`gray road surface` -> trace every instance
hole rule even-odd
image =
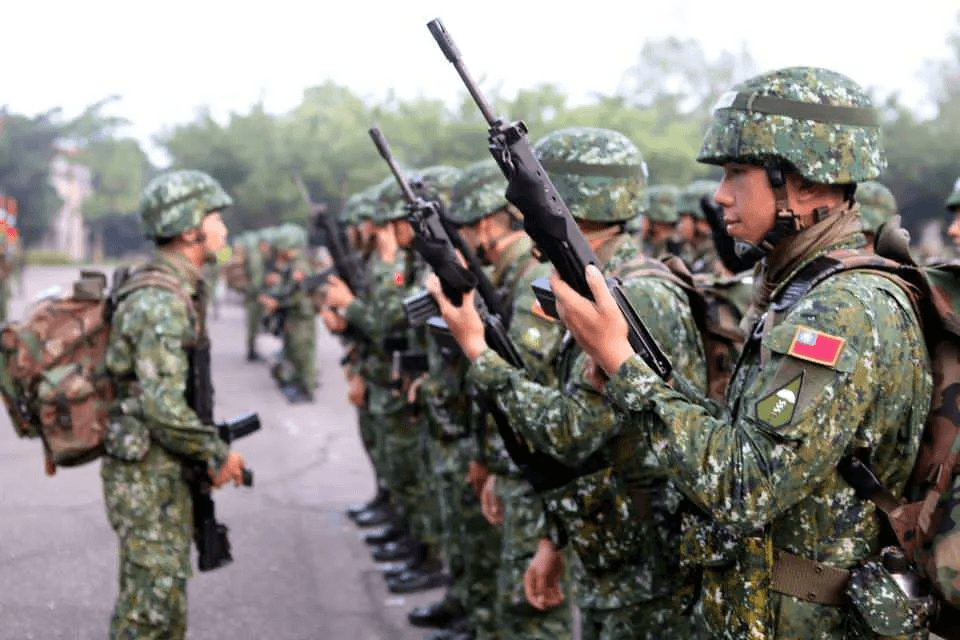
[[[260,413],[264,429],[235,445],[255,471],[254,489],[228,487],[216,494],[217,517],[229,526],[235,561],[231,566],[195,577],[189,584],[190,640],[317,640],[414,640],[426,634],[407,625],[405,616],[408,609],[440,598],[440,590],[401,597],[390,595],[355,526],[341,514],[345,505],[373,495],[372,475],[357,434],[355,414],[345,398],[346,388],[339,369],[340,345],[321,330],[317,352],[322,384],[315,405],[290,405],[280,396],[264,365],[244,362],[242,308],[236,304],[221,304],[219,320],[211,320],[218,420],[253,409]],[[5,411],[0,416],[0,640],[90,640],[104,638],[116,591],[116,539],[105,518],[97,462],[75,469],[61,469],[53,479],[43,475],[40,442],[16,438]],[[27,300],[46,287],[72,281],[78,270],[63,268],[28,269],[25,296],[14,298],[12,318],[21,318]],[[272,354],[279,348],[279,340],[260,336],[261,353]]]

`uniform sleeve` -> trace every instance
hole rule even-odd
[[[735,402],[736,413],[714,418],[706,408],[663,383],[637,355],[630,358],[605,386],[609,398],[646,432],[646,445],[662,467],[695,502],[710,512],[717,522],[750,531],[763,526],[829,481],[837,482],[836,463],[855,446],[876,446],[877,430],[864,427],[884,389],[913,389],[913,396],[900,398],[908,406],[902,422],[910,422],[909,411],[927,411],[929,367],[918,325],[904,302],[882,286],[849,286],[850,278],[836,276],[804,298],[778,326],[763,336],[761,353],[766,365],[748,369]],[[652,410],[661,420],[641,420],[645,410]]]
[[[123,326],[124,336],[134,348],[134,370],[141,389],[141,401],[144,417],[151,430],[151,438],[161,446],[176,455],[205,461],[210,469],[216,471],[223,463],[229,450],[212,427],[202,424],[196,414],[187,404],[185,398],[188,370],[188,361],[184,346],[185,338],[193,332],[184,304],[170,292],[153,287],[132,293],[127,301],[129,315]]]

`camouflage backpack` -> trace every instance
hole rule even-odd
[[[882,226],[876,242],[877,255],[868,255],[855,250],[837,250],[817,259],[801,277],[806,282],[793,293],[797,297],[838,272],[852,270],[868,271],[889,278],[907,293],[921,324],[933,372],[932,398],[915,465],[903,494],[894,495],[882,485],[867,463],[867,451],[859,451],[842,459],[838,465],[838,473],[853,487],[860,498],[871,500],[885,514],[905,558],[932,587],[928,614],[938,613],[932,629],[945,637],[960,637],[960,468],[960,261],[920,268],[910,255],[905,235],[899,228],[899,215]]]
[[[112,286],[108,287],[106,274],[84,270],[69,295],[44,299],[34,307],[25,321],[5,324],[0,331],[0,390],[17,436],[41,438],[47,457],[59,466],[77,466],[95,459],[103,453],[103,438],[110,420],[111,405],[116,395],[114,384],[106,372],[104,359],[108,341],[113,310],[120,299],[134,290],[146,286],[164,287],[183,298],[192,311],[193,305],[173,276],[158,271],[141,269],[131,274],[128,268],[120,268],[114,274]]]

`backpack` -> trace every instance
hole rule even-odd
[[[692,315],[703,343],[707,369],[707,397],[721,403],[746,337],[740,326],[742,313],[725,288],[718,286],[708,274],[692,274],[681,258],[671,255],[658,262],[643,258],[627,263],[617,275],[624,280],[630,277],[659,277],[676,285],[686,293]]]
[[[193,304],[172,275],[145,267],[132,273],[126,268],[121,268],[114,273],[112,286],[108,288],[106,275],[96,271],[82,271],[69,295],[44,299],[33,308],[25,321],[6,323],[0,330],[0,392],[17,436],[41,439],[47,456],[58,466],[77,466],[96,459],[103,453],[103,438],[111,417],[111,406],[116,396],[116,387],[106,371],[104,359],[109,337],[113,312],[119,300],[134,290],[146,286],[159,286],[170,290],[186,300],[193,315]]]
[[[818,259],[796,277],[792,298],[797,298],[836,273],[853,270],[872,272],[888,278],[902,288],[911,301],[921,325],[933,373],[932,399],[915,465],[903,494],[897,497],[880,484],[861,452],[846,456],[838,466],[838,471],[862,499],[870,499],[884,513],[900,547],[932,587],[935,595],[946,604],[941,610],[960,606],[960,262],[920,267],[910,255],[906,236],[899,227],[899,215],[882,227],[875,241],[876,255],[866,255],[859,251],[837,250]]]

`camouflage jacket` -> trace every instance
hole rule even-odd
[[[633,498],[627,491],[615,489],[612,467],[620,428],[613,406],[584,379],[585,356],[570,338],[564,339],[555,383],[543,385],[530,381],[488,349],[474,363],[471,374],[484,388],[493,389],[516,430],[533,445],[574,469],[599,458],[599,469],[545,495],[552,514],[559,517],[566,536],[586,571],[576,586],[578,606],[605,609],[619,608],[668,594],[684,583],[685,577],[679,568],[680,494],[661,473],[631,478],[630,492],[642,492],[647,514],[639,514]],[[686,294],[672,283],[653,277],[630,278],[626,273],[625,290],[659,343],[668,346],[668,354],[683,376],[705,389],[706,375],[699,335],[688,308]],[[643,267],[639,244],[628,235],[614,236],[598,253],[607,274],[622,274],[627,267]]]
[[[606,393],[643,432],[636,455],[648,458],[675,479],[684,492],[713,518],[717,527],[697,531],[690,543],[690,561],[704,565],[703,589],[704,609],[712,628],[737,638],[845,638],[855,620],[849,607],[826,606],[778,593],[769,588],[775,548],[845,570],[877,553],[881,531],[873,503],[859,499],[836,471],[838,460],[857,449],[868,449],[870,462],[883,484],[896,494],[902,491],[913,464],[931,396],[930,366],[919,325],[903,289],[883,276],[850,270],[827,279],[786,310],[772,306],[747,343],[727,392],[727,405],[718,411],[705,400],[683,394],[662,382],[637,356],[629,359],[606,385]],[[773,300],[812,259],[833,248],[863,244],[863,237],[858,234],[829,244],[814,245],[778,283]],[[651,409],[660,420],[644,420]]]
[[[263,254],[258,247],[254,245],[245,252],[243,264],[244,268],[244,272],[249,283],[246,293],[247,298],[256,298],[264,287],[265,267],[265,262]]]
[[[273,286],[264,286],[262,293],[278,300],[279,307],[286,311],[288,315],[288,320],[312,320],[316,314],[312,298],[309,293],[303,290],[293,279],[293,274],[299,271],[306,277],[311,276],[314,272],[310,262],[303,254],[299,254],[286,264],[278,261],[275,266],[280,271],[273,271],[281,277]]]
[[[349,324],[361,333],[368,342],[370,348],[361,371],[368,384],[368,409],[378,413],[398,411],[407,403],[390,387],[392,375],[392,363],[383,348],[384,340],[390,336],[406,336],[407,324],[402,302],[410,292],[410,284],[407,266],[407,252],[399,250],[395,261],[391,263],[383,262],[376,253],[371,257],[369,286],[365,298],[357,298],[345,309],[345,316]]]
[[[203,461],[211,472],[217,472],[228,454],[228,448],[211,426],[203,424],[185,400],[189,361],[185,348],[197,339],[193,312],[173,291],[158,287],[146,287],[135,290],[121,300],[114,314],[105,359],[107,371],[118,383],[116,414],[105,436],[106,454],[101,468],[108,518],[120,537],[131,541],[132,561],[142,564],[171,563],[180,574],[189,576],[189,545],[192,522],[188,489],[182,477],[181,460],[188,459]],[[150,265],[176,276],[187,294],[194,296],[202,284],[202,274],[179,254],[157,252]],[[195,312],[204,314],[202,301]]]

